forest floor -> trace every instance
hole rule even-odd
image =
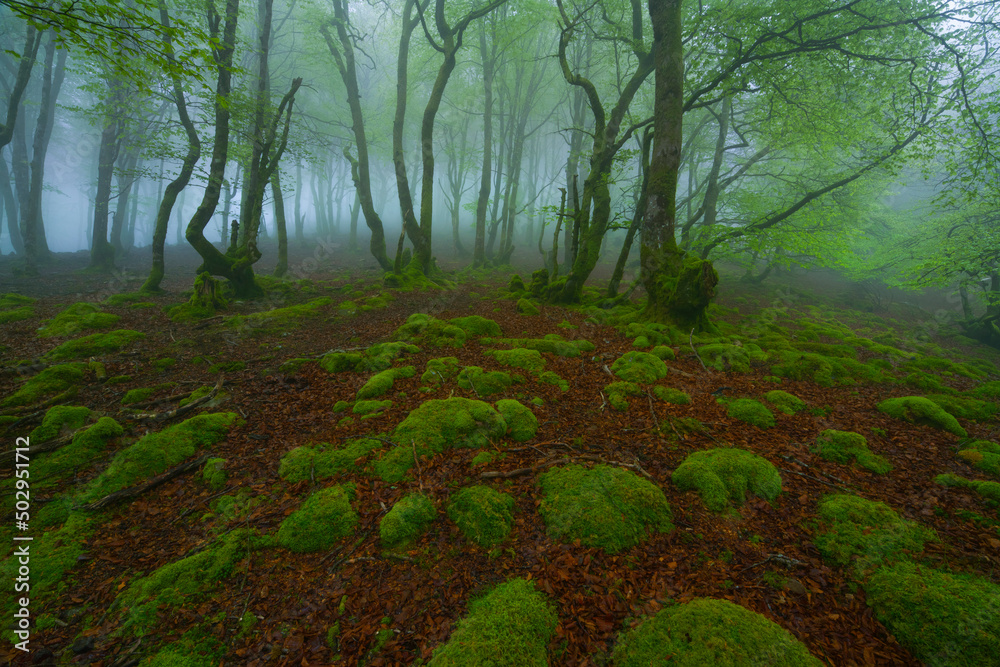
[[[274,327],[259,319],[172,322],[163,308],[183,302],[197,261],[189,253],[168,253],[168,293],[134,303],[107,299],[139,289],[143,256],[112,280],[79,272],[84,255],[67,256],[34,279],[15,276],[9,262],[0,262],[2,290],[36,298],[28,318],[0,325],[0,400],[12,396],[58,344],[81,335],[39,337],[37,329],[72,303],[89,302],[120,318],[113,328],[140,331],[145,337],[94,357],[114,384],[88,370],[67,402],[118,422],[125,431],[73,468],[58,472],[58,484],[32,476],[31,515],[90,486],[119,453],[145,435],[182,421],[155,417],[176,408],[179,395],[225,382],[210,403],[192,411],[234,412],[239,418],[223,437],[185,460],[225,459],[223,488],[207,486],[199,469],[183,472],[136,496],[88,513],[74,550],[44,544],[42,529],[31,528],[36,558],[63,559],[47,589],[33,590],[31,651],[26,655],[4,640],[0,661],[15,664],[81,664],[126,667],[173,644],[202,647],[228,665],[401,665],[427,661],[467,613],[469,602],[489,587],[516,577],[528,578],[554,605],[559,620],[547,649],[551,665],[604,665],[622,632],[673,602],[702,597],[728,600],[778,623],[828,665],[923,665],[876,617],[851,567],[833,565],[817,550],[818,502],[829,493],[848,492],[886,503],[903,517],[935,530],[940,540],[925,544],[920,562],[1000,581],[1000,515],[996,505],[969,489],[937,485],[934,476],[951,472],[973,480],[990,478],[955,455],[962,438],[944,431],[892,418],[874,407],[886,398],[924,393],[903,381],[919,372],[901,361],[886,370],[896,381],[835,384],[775,377],[773,361],[754,361],[744,373],[711,366],[686,339],[673,342],[668,376],[655,382],[689,394],[687,405],[662,402],[645,390],[616,411],[605,394],[614,361],[634,349],[633,338],[592,312],[541,305],[538,315],[522,315],[507,290],[510,273],[455,274],[449,290],[387,291],[366,253],[337,247],[320,255],[303,252],[291,263],[302,279],[258,302],[234,303],[222,315],[244,315],[330,297],[313,311]],[[338,447],[362,435],[389,440],[394,428],[427,399],[483,398],[451,381],[429,386],[420,378],[429,360],[452,355],[462,365],[511,372],[484,351],[503,346],[469,337],[461,347],[422,346],[393,365],[413,365],[417,374],[397,377],[388,395],[392,405],[368,418],[333,411],[338,402],[351,401],[372,373],[325,371],[316,361],[332,350],[362,350],[389,339],[413,312],[444,319],[476,315],[496,321],[505,337],[539,339],[551,334],[592,342],[594,349],[575,357],[544,353],[545,367],[568,382],[568,390],[530,378],[484,400],[517,398],[537,416],[538,432],[523,442],[495,438],[484,460],[476,448],[455,448],[421,458],[401,481],[386,482],[371,472],[382,451],[365,453],[331,482],[354,483],[354,533],[321,552],[296,553],[281,547],[262,548],[236,558],[214,584],[148,610],[152,617],[138,620],[122,597],[141,578],[243,528],[271,536],[310,494],[331,484],[330,478],[287,482],[278,474],[282,458],[296,448],[323,442]],[[787,276],[749,287],[724,274],[713,316],[730,336],[774,323],[794,338],[813,323],[825,327],[813,341],[843,327],[925,359],[948,360],[919,367],[944,393],[965,395],[1000,377],[997,352],[956,337],[937,314],[950,308],[895,303],[876,315],[857,309],[874,303],[843,281]],[[676,528],[617,553],[554,537],[539,512],[539,475],[560,461],[619,465],[647,476],[666,495]],[[670,476],[691,452],[722,446],[742,448],[766,458],[780,471],[782,491],[772,502],[753,496],[724,514],[708,510],[696,491],[681,491]],[[513,529],[497,549],[470,543],[444,510],[458,488],[485,483],[514,497]],[[387,552],[380,544],[378,521],[395,502],[414,490],[427,495],[439,511],[429,526],[405,551]],[[823,459],[812,448],[825,429],[860,432],[893,469],[884,475]],[[730,416],[719,398],[757,397],[778,388],[805,400],[807,408],[789,416],[775,409],[776,425],[762,429]],[[0,410],[0,449],[7,451],[39,425],[49,406],[41,402]],[[3,552],[12,563],[13,464],[8,456],[0,473],[4,496]],[[1000,441],[1000,424],[995,417],[960,421],[972,440]],[[151,388],[142,404],[122,405],[127,391]],[[50,563],[32,561],[32,572],[43,578]],[[56,451],[31,458],[40,468]],[[308,358],[294,370],[283,363]]]

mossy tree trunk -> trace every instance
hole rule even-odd
[[[655,321],[676,324],[686,329],[704,330],[713,328],[706,315],[707,308],[715,294],[718,276],[710,262],[693,256],[685,257],[676,243],[676,193],[682,143],[683,89],[682,0],[647,0],[654,33],[655,84],[652,157],[650,161],[647,206],[642,232],[641,259],[641,278],[648,297],[645,316]]]
[[[613,298],[617,296],[621,280],[624,274],[624,270],[633,245],[635,236],[641,225],[644,218],[648,197],[649,169],[649,158],[652,139],[650,128],[647,129],[643,136],[641,148],[641,167],[642,173],[640,190],[634,213],[615,267],[606,292],[607,298]]]
[[[288,243],[285,211],[283,194],[281,188],[280,175],[279,170],[275,169],[271,176],[271,185],[273,196],[273,202],[278,241],[278,260],[272,275],[282,277],[287,273],[288,263]]]
[[[483,267],[486,261],[486,215],[491,188],[492,162],[492,135],[493,99],[492,90],[497,47],[495,39],[489,50],[487,46],[485,21],[481,26],[479,41],[484,87],[483,148],[483,155],[480,184],[476,209],[474,249],[473,254],[473,268]]]

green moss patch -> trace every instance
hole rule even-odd
[[[624,381],[628,382],[649,384],[666,376],[668,372],[666,364],[658,357],[649,353],[634,351],[629,351],[611,364],[611,371]]]
[[[51,366],[42,370],[36,375],[28,379],[17,391],[6,398],[0,404],[5,407],[31,405],[60,393],[68,390],[82,381],[86,365],[82,363],[72,363]]]
[[[619,640],[611,657],[611,664],[617,667],[645,667],[649,665],[728,665],[737,666],[768,665],[774,667],[821,667],[824,663],[812,656],[805,646],[779,625],[759,614],[725,600],[703,598],[666,608],[622,636]]]
[[[604,390],[607,395],[607,400],[613,409],[620,411],[624,411],[628,409],[628,402],[627,397],[641,395],[643,392],[639,385],[633,382],[623,381],[609,383]]]
[[[459,374],[457,378],[458,385],[462,388],[474,392],[479,398],[503,392],[512,385],[514,381],[510,374],[500,371],[485,371],[479,366],[466,366]]]
[[[381,520],[379,526],[381,542],[384,547],[391,549],[405,547],[415,540],[437,516],[437,512],[432,502],[427,496],[420,493],[411,493],[396,502]]]
[[[0,311],[8,311],[19,307],[28,306],[36,302],[37,300],[33,298],[24,296],[17,293],[4,293],[0,295]]]
[[[496,491],[487,486],[478,485],[463,488],[453,495],[447,507],[447,515],[456,524],[467,539],[486,549],[490,549],[503,541],[510,532],[513,521],[512,511],[514,506],[514,498],[508,494]]]
[[[768,356],[755,344],[738,345],[729,343],[712,343],[698,348],[698,354],[706,365],[720,371],[750,372],[753,362],[764,362]]]
[[[116,455],[106,470],[88,484],[79,501],[86,502],[96,500],[108,494],[136,484],[163,472],[169,468],[182,462],[200,449],[220,441],[237,419],[236,413],[214,413],[199,415],[156,433],[149,434]]]
[[[352,409],[354,414],[365,416],[373,416],[386,410],[392,407],[393,401],[389,400],[362,400],[355,403]]]
[[[60,336],[62,337],[71,336],[86,330],[100,330],[109,329],[120,321],[120,317],[116,315],[102,312],[95,304],[80,302],[67,307],[53,318],[44,322],[42,327],[38,328],[38,335],[42,337]]]
[[[995,402],[979,400],[974,398],[940,394],[929,394],[925,397],[932,401],[954,417],[979,421],[986,421],[995,417],[999,408]]]
[[[452,318],[449,323],[462,329],[470,336],[482,337],[483,336],[500,336],[502,333],[498,324],[493,320],[476,315]]]
[[[671,510],[661,488],[629,471],[606,465],[598,465],[589,469],[571,463],[538,476],[543,495],[539,510],[552,536],[567,541],[579,539],[582,544],[601,548],[608,553],[615,553],[638,544],[646,539],[654,531],[668,533],[674,529]]]
[[[995,665],[1000,652],[1000,587],[984,578],[971,575],[950,573],[907,562],[899,563],[877,569],[865,586],[867,601],[877,617],[901,643],[917,657],[930,665]]]
[[[1000,446],[992,442],[979,440],[972,442],[957,453],[958,457],[974,467],[990,474],[996,477],[1000,478]]]
[[[0,310],[0,324],[10,323],[29,319],[34,316],[34,309],[30,306],[21,306],[21,307],[4,310]]]
[[[484,353],[493,358],[499,363],[506,366],[518,368],[533,372],[541,372],[544,368],[545,364],[545,360],[537,350],[530,350],[522,348],[517,348],[509,350],[489,350]]]
[[[949,474],[945,474],[935,477],[935,482],[944,486],[966,488],[974,491],[983,497],[995,502],[1000,503],[1000,483],[988,481],[982,481],[967,479],[957,475]]]
[[[780,390],[773,390],[764,394],[764,399],[782,412],[788,415],[792,415],[806,408],[806,402],[790,393]]]
[[[651,349],[649,353],[664,361],[676,360],[676,355],[671,347],[664,345],[659,345]]]
[[[436,649],[427,667],[450,667],[480,665],[490,665],[494,667],[548,667],[547,646],[554,633],[558,618],[552,606],[530,581],[514,579],[498,586],[482,598],[470,602],[468,615],[457,622],[448,642]]]
[[[538,420],[530,409],[514,399],[503,399],[496,402],[496,408],[503,418],[507,426],[507,433],[512,440],[521,442],[531,439],[538,430]]]
[[[688,341],[688,336],[673,326],[649,322],[633,322],[626,325],[625,330],[625,336],[634,339],[633,346],[638,347],[645,347],[662,345],[677,344]]]
[[[504,344],[514,348],[524,348],[552,354],[564,357],[577,357],[596,348],[593,344],[585,340],[568,341],[556,334],[550,334],[541,339],[513,338],[483,338],[480,342],[484,345]]]
[[[226,459],[221,458],[212,458],[206,461],[201,471],[201,479],[212,490],[218,491],[224,488],[228,477],[225,468]]]
[[[240,316],[234,316],[225,319],[224,324],[230,328],[246,327],[264,329],[286,329],[295,325],[299,319],[318,315],[321,308],[332,303],[332,299],[328,297],[321,297],[302,304]]]
[[[856,556],[859,560],[856,565],[860,571],[888,560],[896,560],[905,556],[907,552],[920,553],[925,542],[937,540],[935,532],[912,521],[904,520],[888,505],[847,494],[838,494],[826,497],[819,504],[819,517],[829,525],[829,529],[818,535],[814,542],[825,559],[834,564],[841,566],[848,565]]]
[[[442,357],[428,360],[425,371],[421,376],[421,381],[430,384],[442,384],[458,374],[462,368],[456,357]]]
[[[849,463],[853,460],[862,467],[878,474],[884,474],[890,471],[892,467],[887,460],[880,456],[874,454],[869,450],[866,439],[860,434],[853,432],[834,430],[823,430],[817,439],[814,451],[824,459],[843,464]]]
[[[57,484],[59,480],[93,464],[106,449],[109,442],[115,438],[120,437],[124,432],[121,426],[110,417],[101,417],[97,422],[74,436],[72,442],[56,450],[38,455],[32,462],[32,476],[34,480],[32,486],[40,490]]]
[[[395,380],[401,378],[409,378],[415,376],[415,368],[412,366],[405,366],[406,367],[391,368],[378,373],[368,380],[368,382],[359,389],[356,395],[357,400],[371,399],[388,393],[393,387]]]
[[[691,403],[690,396],[685,392],[674,388],[657,385],[653,387],[652,392],[654,396],[663,401],[668,403],[682,405]]]
[[[556,373],[552,371],[544,371],[537,376],[537,381],[558,386],[562,392],[568,391],[569,387],[568,382]]]
[[[708,508],[717,512],[726,509],[730,501],[740,504],[744,502],[747,490],[767,500],[774,500],[782,489],[780,474],[769,461],[751,452],[734,448],[717,448],[695,452],[687,456],[672,476],[672,482],[681,490],[696,489]]]
[[[82,427],[90,417],[91,412],[88,408],[81,406],[54,406],[48,410],[42,420],[41,424],[30,433],[29,438],[35,444],[45,442],[56,438],[63,434],[72,432]]]
[[[56,361],[103,355],[107,353],[119,351],[128,345],[138,340],[145,338],[145,334],[137,331],[123,329],[110,332],[93,334],[65,342],[44,355],[45,359]]]
[[[457,347],[463,346],[468,336],[467,331],[459,326],[423,313],[414,313],[393,333],[393,339],[399,341],[408,341],[431,347],[440,347],[444,346]]]
[[[339,539],[350,534],[358,522],[358,516],[349,504],[354,495],[354,484],[345,484],[324,489],[311,495],[300,507],[282,522],[277,534],[278,544],[296,553],[313,552],[328,549]]]
[[[394,360],[405,354],[419,353],[420,348],[409,343],[401,342],[390,342],[372,345],[362,353],[352,352],[332,352],[325,355],[318,362],[321,368],[328,372],[335,373],[350,371],[365,372],[378,372],[383,371],[391,367]]]
[[[813,381],[822,386],[847,385],[862,383],[872,383],[893,382],[893,376],[877,366],[860,362],[854,359],[833,357],[815,353],[805,352],[777,351],[779,363],[771,367],[772,374],[784,378],[805,381]]]
[[[927,398],[914,396],[909,396],[888,399],[876,405],[878,410],[894,418],[917,424],[926,425],[950,432],[961,437],[967,437],[967,432],[959,424],[955,417],[948,413],[935,403]]]
[[[733,400],[721,400],[717,401],[727,406],[727,416],[738,419],[762,429],[766,429],[774,426],[776,422],[774,415],[767,407],[757,400],[748,398],[740,398]]]
[[[282,479],[293,483],[305,480],[322,480],[339,474],[357,472],[360,468],[354,462],[384,445],[379,441],[367,438],[361,438],[346,442],[340,447],[334,447],[327,443],[300,447],[293,449],[283,456],[280,462],[278,473]]]
[[[540,311],[537,305],[532,300],[525,298],[519,298],[516,304],[516,311],[523,315],[539,315]]]

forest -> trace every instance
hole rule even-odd
[[[5,587],[0,658],[11,664],[209,667],[220,665],[1000,665],[1000,53],[1000,5],[989,0],[49,0],[0,0],[0,286],[0,569]]]

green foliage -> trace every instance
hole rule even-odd
[[[855,556],[859,558],[856,566],[859,571],[904,557],[906,552],[919,553],[927,541],[938,541],[935,532],[914,522],[901,519],[893,509],[884,503],[871,501],[853,495],[838,494],[825,497],[819,504],[819,517],[831,527],[813,540],[823,557],[833,564],[844,566],[849,565]]]
[[[607,395],[607,399],[612,408],[619,411],[624,411],[628,409],[628,402],[627,397],[640,395],[643,393],[639,385],[633,382],[621,381],[609,383],[604,389]]]
[[[802,410],[806,407],[806,402],[790,393],[780,390],[773,390],[764,394],[765,400],[773,405],[782,412],[788,415],[792,415]]]
[[[86,365],[82,363],[71,363],[51,366],[42,370],[36,375],[30,378],[15,392],[4,399],[0,405],[5,407],[30,405],[38,402],[43,399],[65,391],[78,384],[82,381]]]
[[[38,331],[38,335],[42,337],[58,336],[63,337],[71,336],[86,330],[100,330],[112,328],[121,318],[116,315],[102,312],[96,305],[84,302],[79,302],[68,307],[51,319],[45,321]]]
[[[391,407],[393,403],[391,400],[360,400],[353,405],[352,413],[365,416],[373,416]]]
[[[869,450],[866,439],[859,433],[834,430],[823,430],[817,439],[815,452],[825,459],[844,464],[854,460],[862,467],[878,474],[885,474],[893,468],[890,463],[882,457],[874,454]]]
[[[384,395],[389,392],[392,388],[396,379],[403,378],[409,378],[415,376],[415,368],[412,366],[405,366],[406,367],[391,368],[376,374],[364,385],[357,391],[356,398],[359,400],[369,399]]]
[[[427,667],[471,667],[477,665],[490,665],[494,667],[545,667],[549,664],[546,650],[559,620],[553,607],[540,592],[535,589],[534,583],[523,579],[513,579],[498,586],[481,598],[470,602],[468,615],[457,623],[447,643],[435,650]]]
[[[402,548],[413,542],[426,528],[428,524],[436,518],[437,512],[432,502],[427,496],[420,493],[410,493],[395,503],[386,515],[381,519],[379,527],[382,545],[387,548]]]
[[[297,553],[312,552],[328,549],[338,540],[352,532],[358,521],[358,517],[350,505],[350,501],[354,496],[354,486],[350,484],[329,487],[312,494],[301,506],[281,523],[277,535],[277,544]]]
[[[781,478],[774,466],[764,458],[750,452],[734,448],[717,448],[695,452],[687,456],[672,476],[672,482],[681,490],[698,490],[703,501],[709,509],[721,513],[731,502],[744,503],[747,489],[766,500],[774,500],[781,491]]]
[[[571,463],[538,476],[543,495],[539,511],[549,531],[553,536],[566,541],[580,540],[581,544],[598,547],[611,554],[636,545],[645,540],[650,533],[655,531],[669,533],[674,529],[671,510],[661,489],[654,484],[629,471],[605,465],[597,465],[592,470]]]
[[[107,333],[98,333],[67,341],[63,343],[44,355],[45,359],[55,361],[102,355],[111,352],[116,352],[135,341],[145,338],[145,334],[131,330],[117,330]]]
[[[995,663],[1000,651],[1000,587],[983,577],[946,572],[909,562],[900,562],[877,569],[865,585],[867,601],[877,617],[899,641],[919,659],[930,665],[971,667]]]
[[[701,598],[665,608],[622,636],[616,645],[610,663],[616,667],[643,667],[656,664],[699,665],[769,665],[773,667],[821,667],[824,663],[812,656],[806,647],[779,625],[761,615],[725,600]]]
[[[721,400],[719,402],[727,405],[727,415],[763,429],[769,428],[774,426],[776,422],[774,415],[769,409],[757,400],[748,398],[740,398],[726,402]]]
[[[877,404],[878,410],[894,418],[917,424],[925,425],[944,430],[964,438],[968,435],[955,418],[929,399],[915,396],[909,396],[888,399]]]
[[[657,385],[652,388],[652,393],[661,400],[668,403],[682,405],[691,403],[690,395],[678,389]]]
[[[367,438],[361,438],[346,442],[341,447],[335,448],[327,443],[311,446],[304,446],[293,449],[282,457],[279,466],[278,473],[281,478],[292,483],[312,479],[319,481],[343,473],[359,471],[356,461],[383,446],[380,441]]]
[[[453,495],[447,507],[447,514],[458,527],[466,538],[485,549],[489,549],[501,543],[510,532],[513,521],[512,511],[514,506],[514,498],[508,494],[496,491],[487,486],[477,485],[463,488]]]

